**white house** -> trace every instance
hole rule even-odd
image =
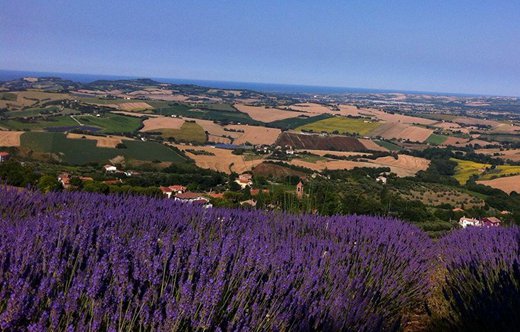
[[[386,185],[387,183],[387,178],[383,176],[380,176],[376,178],[376,182],[382,183],[382,184]]]
[[[459,219],[459,225],[465,228],[469,226],[474,226],[479,227],[482,225],[480,221],[478,219],[470,218],[464,216]]]
[[[104,171],[108,173],[112,173],[117,172],[117,167],[116,167],[112,165],[106,165],[104,166],[103,167]]]

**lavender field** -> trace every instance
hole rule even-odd
[[[462,330],[471,328],[468,317],[480,322],[480,326],[500,326],[507,329],[519,323],[516,311],[520,297],[520,232],[518,228],[461,230],[435,242],[416,227],[393,219],[362,216],[325,217],[227,209],[206,209],[165,200],[126,196],[112,196],[84,193],[41,193],[0,188],[0,329],[15,331],[104,330],[113,331],[144,330],[148,331],[205,330],[223,331],[248,330],[303,331],[310,330],[339,331],[398,331],[406,328],[410,313],[427,306],[433,294],[442,294],[443,311],[429,312],[428,321],[443,321],[443,330]]]

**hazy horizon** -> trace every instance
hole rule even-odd
[[[394,1],[387,3],[372,1],[328,1],[317,3],[309,1],[215,2],[162,1],[154,2],[66,2],[55,0],[40,2],[22,0],[14,2],[1,1],[4,9],[0,14],[0,41],[5,46],[0,52],[0,67],[11,70],[173,78],[197,80],[360,88],[385,90],[487,95],[520,96],[520,43],[516,42],[520,33],[520,3],[512,1],[495,1],[491,4],[460,1],[453,3]]]
[[[295,93],[312,94],[312,93],[321,94],[367,93],[378,93],[389,94],[393,93],[416,94],[445,95],[447,96],[490,97],[505,97],[520,98],[520,96],[489,94],[464,93],[440,91],[421,91],[389,89],[375,89],[360,87],[348,87],[296,84],[264,82],[248,82],[234,81],[212,80],[166,77],[157,77],[133,75],[121,75],[81,73],[47,72],[20,70],[7,70],[0,68],[0,81],[22,78],[27,76],[46,77],[57,77],[83,83],[89,83],[99,79],[112,80],[139,79],[149,79],[157,81],[161,83],[188,84],[225,89],[243,89],[256,90],[260,92]],[[286,87],[281,89],[277,89],[277,87]],[[18,75],[22,73],[27,75]]]

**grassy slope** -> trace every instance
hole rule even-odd
[[[318,132],[327,132],[331,133],[335,131],[342,133],[353,133],[362,135],[366,135],[373,130],[381,125],[380,123],[376,122],[364,122],[368,120],[352,118],[340,117],[334,117],[322,120],[302,126],[297,128],[297,130],[304,130]]]

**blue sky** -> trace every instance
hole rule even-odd
[[[101,74],[314,85],[509,95],[520,96],[520,1],[350,1],[308,1],[304,0],[222,1],[193,0],[189,1],[54,1],[0,0],[0,69]]]

